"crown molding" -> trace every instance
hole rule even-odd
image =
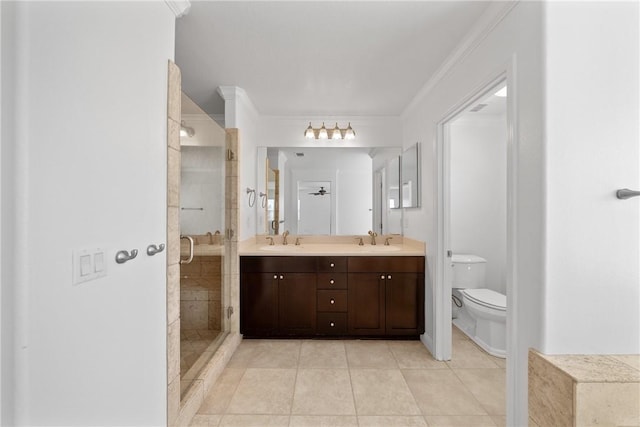
[[[518,4],[519,0],[510,0],[503,2],[499,2],[492,5],[490,10],[486,11],[463,40],[452,52],[438,69],[427,82],[418,92],[407,106],[403,110],[400,117],[404,118],[446,75],[466,57],[480,45],[481,43],[493,30],[511,11],[514,7]]]
[[[187,14],[188,14],[191,4],[190,0],[165,0],[165,2],[170,9],[174,14],[176,18],[179,18]]]
[[[216,90],[221,97],[226,101],[233,100],[246,97],[246,92],[242,88],[235,86],[219,86]]]

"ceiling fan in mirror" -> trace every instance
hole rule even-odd
[[[312,192],[307,194],[318,196],[318,195],[323,196],[326,194],[332,194],[326,190],[325,190],[323,186],[321,186],[319,190],[316,192]]]

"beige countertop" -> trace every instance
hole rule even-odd
[[[425,256],[425,243],[398,235],[393,235],[388,246],[384,244],[386,236],[377,236],[377,245],[371,245],[369,236],[300,236],[300,244],[295,246],[296,236],[291,235],[287,237],[288,245],[282,245],[282,236],[273,236],[275,245],[270,245],[266,235],[258,235],[253,238],[240,242],[239,247],[239,256],[246,256]],[[364,245],[359,245],[357,240],[362,237]]]

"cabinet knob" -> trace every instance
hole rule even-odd
[[[330,279],[329,283],[333,285],[335,283],[334,279]]]
[[[330,327],[335,327],[335,323],[334,322],[330,322]]]
[[[283,279],[283,275],[279,275],[281,276],[278,278]]]
[[[330,267],[333,268],[335,267],[335,264],[334,263],[330,263]]]
[[[279,276],[275,275],[274,274],[273,279],[277,279],[276,280],[279,278],[277,277]]]
[[[389,275],[388,274],[387,279],[391,280],[393,278],[391,277],[393,276]]]
[[[383,281],[385,279],[385,275],[381,275],[380,277]]]
[[[335,299],[331,298],[330,300],[330,304],[333,304],[331,305],[335,304]]]

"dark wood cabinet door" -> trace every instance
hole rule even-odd
[[[282,273],[278,275],[279,281],[279,333],[283,335],[313,335],[316,331],[316,273]]]
[[[240,324],[241,333],[250,336],[268,336],[277,334],[278,324],[278,276],[274,273],[243,273],[241,277],[240,314],[241,315]]]
[[[348,328],[349,334],[356,335],[383,335],[385,332],[385,290],[386,276],[381,273],[350,273],[348,276]]]
[[[424,284],[424,275],[416,273],[392,273],[387,275],[386,286],[386,333],[390,335],[417,335],[424,332]]]

